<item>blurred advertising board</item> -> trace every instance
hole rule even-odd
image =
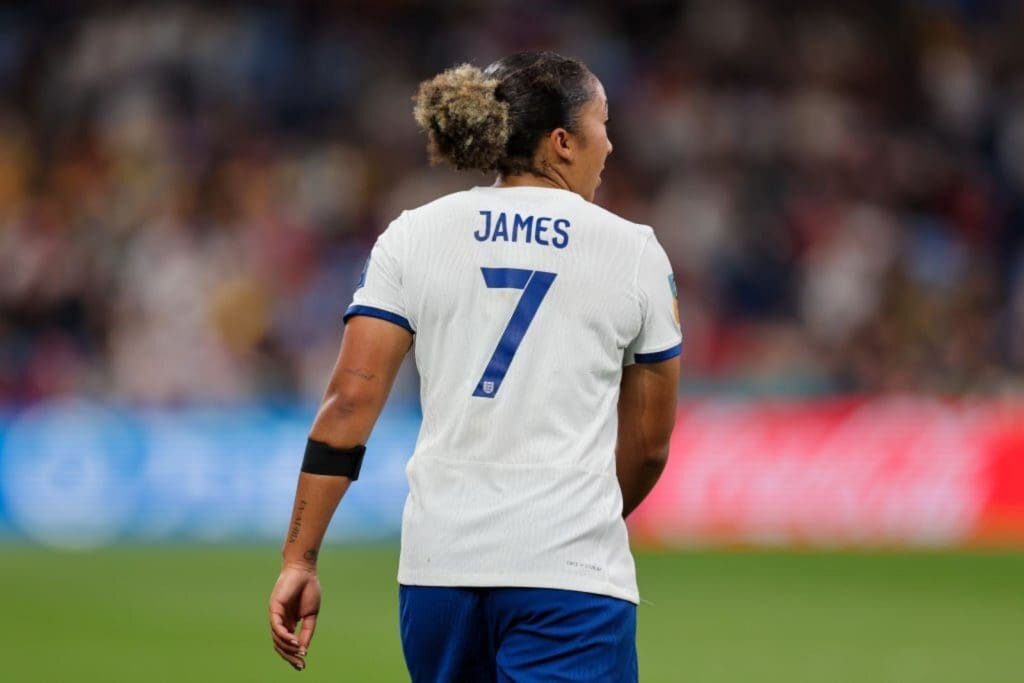
[[[76,400],[38,405],[0,417],[0,534],[64,548],[95,547],[124,539],[139,541],[186,540],[215,543],[252,539],[280,541],[285,533],[306,438],[315,410],[311,408],[193,408],[167,411],[128,410]],[[350,489],[327,537],[336,540],[397,538],[406,488],[404,466],[415,442],[420,414],[414,409],[386,409],[371,440],[359,483]]]
[[[1024,546],[1024,402],[1005,404],[993,402],[952,402],[923,398],[878,398],[871,400],[839,400],[795,403],[757,402],[692,404],[681,408],[673,435],[670,461],[657,487],[630,521],[636,541],[673,546],[696,544],[817,547],[942,547],[974,544]]]
[[[739,545],[817,547],[944,547],[971,544],[1024,545],[1024,404],[947,402],[919,397],[786,403],[773,401],[692,403],[680,408],[669,464],[657,488],[630,520],[635,542],[650,545]],[[312,407],[155,410],[125,409],[70,399],[0,414],[0,536],[60,547],[96,547],[123,540],[140,542],[178,540],[218,543],[243,540],[282,540],[289,513]],[[397,538],[407,488],[404,467],[414,446],[420,417],[416,407],[388,407],[371,439],[360,482],[349,490],[328,536],[335,541]]]

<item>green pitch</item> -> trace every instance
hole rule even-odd
[[[778,553],[649,553],[638,556],[642,593],[639,641],[642,682],[711,682],[1018,682],[1024,680],[1024,555],[927,554],[825,555]],[[276,574],[277,558],[274,548],[201,548],[191,547],[123,548],[91,554],[65,554],[9,545],[0,547],[0,680],[60,682],[349,681],[366,683],[406,680],[398,638],[394,547],[326,549],[321,561],[326,600],[306,672],[295,672],[273,654],[265,623],[265,602]]]

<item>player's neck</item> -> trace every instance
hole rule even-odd
[[[535,187],[550,188],[574,191],[565,180],[562,176],[558,174],[546,175],[527,173],[520,174],[499,176],[493,187]]]

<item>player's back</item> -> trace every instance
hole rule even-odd
[[[513,585],[583,590],[636,600],[634,570],[621,517],[621,496],[615,474],[616,410],[624,356],[635,350],[653,356],[678,348],[678,327],[651,329],[643,336],[646,298],[639,278],[653,266],[667,293],[671,286],[668,264],[649,227],[632,224],[568,191],[535,187],[479,188],[447,196],[404,214],[380,237],[354,306],[385,311],[413,329],[424,419],[415,452],[409,463],[410,494],[403,521],[402,583],[424,585]]]

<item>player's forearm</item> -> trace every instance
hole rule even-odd
[[[336,508],[353,480],[346,476],[329,476],[304,472],[300,475],[288,533],[283,547],[283,564],[315,569],[322,541]],[[366,444],[383,402],[377,391],[371,391],[332,384],[325,397],[310,432],[310,438],[336,448],[343,449]]]
[[[655,486],[663,471],[667,462],[676,409],[676,387],[678,379],[678,361],[674,360],[643,366],[633,365],[624,369],[618,406],[618,436],[616,446],[616,469],[623,500],[623,517],[627,517],[639,506]]]
[[[627,517],[639,506],[655,486],[665,467],[668,458],[671,429],[656,429],[643,409],[643,404],[628,407],[620,406],[619,434],[616,449],[616,459],[617,475],[623,499],[623,518]]]
[[[653,489],[665,468],[668,455],[668,447],[666,443],[663,448],[640,452],[619,453],[618,458],[617,474],[623,500],[623,508],[622,517],[627,517],[638,507]]]
[[[321,545],[325,534],[334,512],[352,480],[347,477],[330,476],[300,473],[290,524],[282,552],[283,564],[289,566],[298,566],[315,570]]]

